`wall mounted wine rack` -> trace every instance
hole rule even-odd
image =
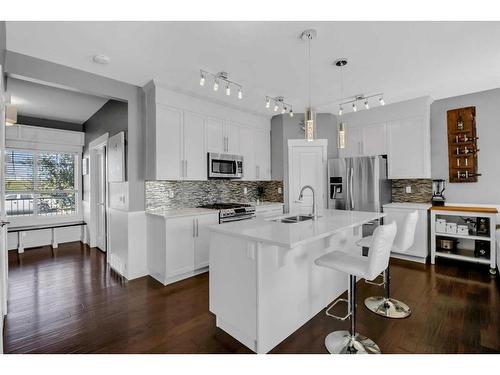
[[[477,182],[478,178],[481,174],[478,173],[478,158],[477,137],[475,116],[476,114],[475,107],[466,107],[447,111],[448,148],[449,168],[449,183],[456,183]]]

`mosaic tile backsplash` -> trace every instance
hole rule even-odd
[[[397,179],[392,181],[392,202],[402,202],[425,203],[430,203],[432,198],[432,179]],[[406,193],[405,190],[406,186],[411,186],[412,190],[412,193]]]
[[[192,181],[169,181],[146,181],[145,189],[146,191],[146,210],[159,209],[174,209],[190,207],[195,207],[216,202],[254,202],[260,199],[260,201],[277,202],[283,202],[283,181],[246,181],[224,180]],[[246,196],[243,191],[245,186],[247,190]],[[263,192],[259,198],[259,190]],[[279,188],[281,188],[281,193],[277,193]],[[172,193],[174,198],[169,198]]]

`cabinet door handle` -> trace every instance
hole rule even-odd
[[[199,235],[199,227],[198,218],[194,219],[196,220],[196,237],[200,236]]]
[[[196,218],[193,218],[193,222],[192,233],[193,238],[196,237]]]
[[[188,166],[188,162],[189,161],[185,160],[185,170],[184,177],[187,177]]]

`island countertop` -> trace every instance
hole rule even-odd
[[[317,220],[311,220],[295,223],[283,223],[279,221],[272,221],[278,218],[268,219],[262,219],[246,220],[227,223],[209,227],[210,231],[221,233],[250,240],[286,248],[293,248],[319,239],[328,237],[332,235],[347,229],[360,226],[368,222],[379,219],[387,215],[385,213],[357,211],[351,211],[327,209],[321,211]],[[293,216],[293,214],[286,214],[278,217],[279,218]]]

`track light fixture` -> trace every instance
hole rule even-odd
[[[243,99],[243,94],[242,85],[228,79],[228,72],[220,72],[216,74],[211,73],[200,69],[200,79],[199,84],[203,87],[208,77],[211,77],[213,80],[213,91],[218,91],[219,87],[221,83],[225,86],[225,94],[230,97],[231,93],[231,86],[234,86],[238,88],[238,93],[237,95],[238,99]]]
[[[284,97],[282,96],[272,97],[266,96],[265,101],[265,106],[266,108],[270,108],[271,104],[271,102],[274,104],[273,107],[274,112],[277,112],[281,107],[281,114],[286,114],[284,113],[288,112],[290,117],[294,116],[292,105],[285,102],[284,101]]]
[[[359,109],[358,102],[363,103],[365,109],[371,109],[370,103],[370,99],[377,97],[379,97],[378,101],[381,106],[385,106],[385,102],[383,98],[383,93],[378,93],[370,95],[359,94],[353,97],[347,98],[342,98],[343,101],[339,104],[339,115],[340,117],[343,110],[343,106],[347,104],[351,104],[353,112],[355,112]]]

